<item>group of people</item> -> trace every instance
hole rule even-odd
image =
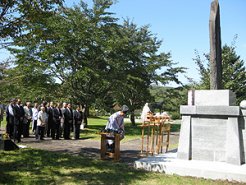
[[[20,99],[11,99],[10,103],[6,107],[6,132],[9,136],[9,137],[15,141],[20,142],[22,137],[29,137],[30,133],[30,129],[34,133],[37,140],[44,140],[44,137],[50,137],[53,139],[59,139],[62,137],[66,140],[72,139],[70,138],[71,132],[75,133],[74,134],[74,139],[79,139],[80,133],[80,128],[84,121],[85,117],[85,107],[78,105],[75,110],[72,109],[72,105],[69,103],[59,103],[49,102],[43,101],[40,105],[36,103],[32,106],[31,102],[26,102],[24,107]],[[129,109],[126,105],[123,105],[120,111],[116,112],[110,116],[106,125],[105,130],[115,131],[120,134],[120,139],[123,139],[125,134],[124,123],[124,118],[127,113]],[[114,148],[114,143],[112,140],[108,140],[107,145],[109,149]]]
[[[74,132],[74,139],[79,139],[80,131],[80,127],[83,122],[85,116],[84,111],[85,109],[79,105],[77,105],[75,110],[72,109],[72,105],[69,103],[59,103],[49,102],[43,101],[40,105],[35,102],[33,108],[30,101],[23,106],[20,99],[12,99],[9,104],[6,108],[6,119],[7,123],[6,127],[6,131],[10,137],[15,141],[20,142],[22,137],[29,137],[30,124],[33,132],[37,140],[44,140],[45,135],[54,139],[59,139],[62,137],[65,139],[70,139],[71,132]]]

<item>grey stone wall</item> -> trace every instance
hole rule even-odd
[[[246,134],[245,130],[246,110],[245,113],[245,118],[242,114],[239,106],[181,106],[180,109],[182,116],[181,128],[177,158],[181,159],[190,160],[196,160],[213,161],[224,162],[237,165],[240,165],[245,162],[245,142]]]
[[[227,119],[220,119],[211,117],[203,118],[198,118],[194,117],[193,119],[192,117],[192,135],[191,133],[192,142],[191,146],[192,150],[192,159],[197,160],[220,161],[226,162],[226,129],[227,129],[226,125]]]

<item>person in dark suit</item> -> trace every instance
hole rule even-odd
[[[69,119],[70,131],[73,132],[73,121],[74,123],[73,117],[74,119],[73,112],[72,105],[69,103],[67,107],[68,109],[69,115]]]
[[[63,127],[64,132],[63,135],[64,139],[70,139],[70,111],[68,107],[67,108],[67,104],[64,103],[63,106],[64,106],[62,110],[63,115],[64,119],[64,129]]]
[[[54,135],[54,114],[53,116],[54,112],[54,104],[55,103],[51,102],[48,104],[50,105],[47,109],[48,118],[47,133],[47,137],[50,137],[50,135],[53,139]]]
[[[52,131],[52,139],[56,139],[59,140],[60,138],[60,128],[62,116],[61,106],[58,104],[56,104],[56,105],[53,112],[54,112],[53,119],[54,117],[54,129],[53,127],[54,131],[54,135]]]
[[[60,127],[60,137],[63,137],[64,139],[64,125],[65,119],[64,114],[66,110],[67,106],[67,104],[68,103],[64,102],[62,104],[61,112],[62,110],[62,115]]]
[[[80,133],[80,126],[82,122],[83,118],[83,115],[79,105],[75,108],[77,109],[75,110],[73,115],[74,117],[74,139],[79,139]]]
[[[17,134],[14,132],[14,128],[16,124],[16,109],[15,107],[16,101],[15,99],[11,99],[10,103],[6,108],[6,123],[7,121],[6,128],[6,132],[9,136],[11,138],[15,138]],[[17,131],[16,129],[15,131]]]
[[[18,124],[18,129],[17,127],[18,131],[18,135],[19,133],[18,137],[20,140],[22,133],[23,135],[23,125],[25,114],[24,108],[23,107],[21,103],[21,99],[18,99],[17,102],[16,107],[15,105],[16,109],[16,116]]]

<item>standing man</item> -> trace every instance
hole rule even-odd
[[[23,133],[23,128],[25,112],[23,107],[21,103],[21,99],[19,99],[17,100],[16,109],[16,118],[19,126],[18,127],[19,131],[18,132],[19,135],[18,138],[21,138],[21,136]]]
[[[41,109],[38,114],[37,128],[36,135],[36,139],[40,140],[44,140],[44,134],[45,126],[47,123],[47,113],[45,111],[45,107],[43,106],[41,106]]]
[[[6,109],[6,121],[7,123],[6,128],[6,132],[9,136],[11,138],[17,139],[16,138],[18,135],[18,133],[16,133],[18,130],[14,128],[17,127],[16,110],[16,106],[15,108],[16,101],[15,99],[11,99],[11,100],[9,104]]]
[[[63,102],[61,110],[62,111],[62,115],[60,129],[60,137],[63,137],[64,139],[64,130],[65,116],[64,115],[66,111],[67,105],[67,103],[65,102]]]
[[[32,132],[35,134],[37,127],[38,113],[39,112],[38,109],[38,103],[34,103],[34,107],[32,109]]]
[[[67,107],[69,114],[69,119],[70,131],[73,132],[73,125],[74,119],[72,105],[69,103]]]
[[[56,104],[55,108],[54,109],[54,136],[52,132],[52,139],[56,139],[59,140],[60,136],[60,131],[61,121],[62,117],[61,104]]]
[[[70,126],[71,128],[70,123],[71,118],[69,117],[71,117],[69,108],[68,108],[66,103],[62,104],[64,105],[63,110],[64,122],[64,126],[63,130],[64,128],[64,133],[63,135],[64,139],[68,140],[69,138],[70,140]]]
[[[29,137],[29,130],[32,117],[32,113],[33,115],[31,107],[31,102],[27,102],[26,105],[25,107],[24,105],[24,110],[25,114],[23,124],[23,137]]]
[[[80,133],[80,126],[82,122],[83,118],[82,112],[80,108],[80,106],[79,104],[76,108],[76,111],[75,109],[73,116],[74,114],[74,139],[79,139]]]
[[[54,126],[54,117],[53,119],[54,115],[54,104],[55,103],[51,102],[50,101],[49,106],[47,109],[48,118],[47,133],[47,137],[51,137],[50,136],[52,137],[52,130],[53,132],[53,136],[54,134],[54,128],[53,130]]]

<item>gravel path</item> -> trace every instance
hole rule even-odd
[[[22,138],[22,142],[18,145],[28,146],[27,147],[39,149],[51,151],[68,153],[74,155],[80,155],[85,156],[96,159],[100,159],[100,140],[91,139],[67,140],[53,140],[50,138],[45,138],[45,140],[41,141],[36,141],[33,135],[32,135],[28,138]],[[121,145],[121,153],[120,162],[124,162],[130,164],[128,165],[132,165],[134,161],[140,158],[141,142],[141,138],[127,141],[122,140]],[[179,135],[178,131],[170,134],[170,149],[175,149],[171,147],[173,146],[177,146]]]

